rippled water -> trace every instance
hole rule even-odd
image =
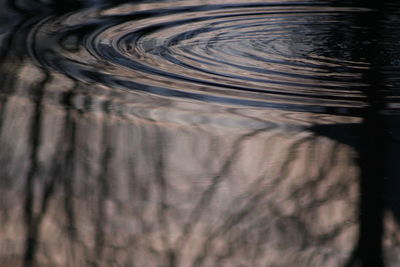
[[[172,1],[140,1],[120,3],[113,1],[71,1],[67,3],[9,2],[0,4],[0,233],[0,266],[183,266],[397,266],[399,262],[400,237],[397,223],[400,217],[398,169],[400,124],[398,119],[400,103],[398,97],[400,59],[399,44],[400,6],[391,2],[376,4],[353,1],[229,1],[176,0]]]
[[[333,7],[325,3],[304,3],[300,2],[264,3],[257,2],[221,4],[181,1],[160,3],[127,5],[114,8],[84,10],[63,16],[47,18],[36,26],[30,38],[34,56],[42,64],[60,71],[80,80],[101,82],[111,86],[135,91],[139,90],[163,96],[188,98],[205,101],[250,106],[335,113],[349,113],[348,109],[355,111],[367,105],[364,92],[368,84],[363,77],[365,70],[376,64],[379,56],[390,54],[389,62],[385,62],[387,71],[395,71],[398,63],[396,46],[388,47],[385,42],[391,42],[392,31],[384,32],[381,40],[372,39],[370,26],[362,20],[374,10],[360,7]],[[374,56],[367,54],[372,42],[383,49]]]
[[[261,107],[343,113],[346,108],[355,109],[365,106],[362,88],[366,86],[362,79],[362,73],[371,63],[356,57],[345,49],[359,44],[345,37],[357,31],[366,30],[361,27],[347,27],[355,12],[368,12],[363,8],[333,7],[303,3],[291,3],[203,4],[183,1],[176,3],[175,7],[169,2],[158,4],[127,5],[120,8],[97,10],[88,10],[46,20],[36,28],[38,36],[32,36],[32,45],[37,59],[40,63],[87,82],[94,81],[129,90],[138,90],[169,97],[180,97],[212,102]],[[339,37],[332,39],[332,32],[338,32]]]

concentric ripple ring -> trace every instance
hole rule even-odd
[[[356,110],[365,106],[365,99],[361,89],[366,86],[362,78],[363,71],[369,67],[369,63],[354,57],[348,48],[356,45],[347,38],[354,31],[362,31],[366,29],[346,27],[355,12],[369,12],[364,9],[352,7],[333,7],[311,4],[290,2],[281,4],[267,3],[256,3],[221,5],[185,5],[184,1],[180,7],[156,6],[149,4],[121,6],[117,13],[112,9],[89,9],[82,12],[45,20],[32,35],[32,46],[39,63],[86,82],[95,81],[120,89],[142,91],[162,97],[178,97],[225,104],[323,112],[343,113],[350,109]],[[338,31],[339,38],[331,39],[332,31]]]

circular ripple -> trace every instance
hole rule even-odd
[[[182,6],[173,8],[163,4],[125,5],[117,8],[100,10],[90,10],[44,21],[33,34],[32,46],[37,59],[44,65],[52,67],[75,78],[88,82],[100,82],[116,88],[143,91],[165,97],[178,97],[229,104],[297,110],[344,113],[351,109],[355,110],[365,106],[362,90],[365,86],[361,76],[370,65],[352,53],[352,48],[362,45],[353,35],[367,29],[349,27],[356,12],[369,12],[360,8],[342,7],[332,7],[299,3],[274,4],[256,3],[221,5],[189,5],[181,1]]]

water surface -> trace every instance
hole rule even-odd
[[[28,2],[2,3],[0,17],[0,57],[0,260],[1,266],[291,266],[396,266],[400,263],[398,220],[400,213],[398,191],[399,125],[398,121],[399,25],[398,5],[388,2],[377,5],[353,1],[215,1],[142,1],[119,3],[112,1],[78,1],[65,4]]]

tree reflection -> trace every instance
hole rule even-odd
[[[343,262],[345,256],[336,256],[342,243],[351,242],[355,221],[351,222],[355,198],[354,179],[344,180],[342,175],[353,168],[349,148],[322,137],[315,137],[309,132],[287,132],[273,126],[264,129],[231,131],[223,131],[223,135],[215,135],[201,125],[196,126],[200,132],[192,131],[190,127],[170,127],[156,121],[146,121],[113,111],[113,103],[107,100],[100,110],[84,109],[77,103],[82,91],[78,84],[62,97],[62,105],[50,105],[42,96],[41,109],[36,109],[37,102],[31,101],[27,105],[33,112],[29,118],[19,118],[30,123],[29,139],[31,162],[25,171],[25,191],[8,197],[16,204],[21,197],[25,200],[25,229],[25,249],[14,254],[24,253],[25,266],[59,265],[64,266],[112,266],[117,265],[140,266],[190,266],[237,265],[264,266],[267,261],[271,264],[288,265],[298,262],[315,266],[326,259]],[[330,212],[340,213],[329,217],[335,222],[323,222]],[[14,206],[5,206],[10,213],[17,212]],[[47,85],[43,83],[43,90],[52,90]],[[321,248],[325,248],[325,255],[321,255]]]
[[[204,125],[193,122],[175,123],[129,113],[129,105],[143,104],[120,100],[127,96],[122,92],[111,92],[95,84],[85,84],[33,66],[27,57],[17,52],[30,26],[22,24],[3,44],[7,48],[1,59],[2,89],[0,100],[0,119],[1,201],[0,230],[4,239],[0,247],[0,263],[5,266],[17,263],[24,266],[307,266],[342,266],[346,264],[382,265],[381,245],[383,210],[383,193],[381,177],[384,160],[376,155],[384,155],[382,130],[385,126],[378,115],[381,100],[373,90],[382,82],[377,69],[364,75],[370,77],[368,90],[371,106],[366,115],[359,154],[361,171],[360,200],[357,191],[358,168],[354,163],[354,140],[346,142],[325,132],[328,127],[354,127],[353,119],[319,114],[301,114],[307,122],[318,125],[308,129],[280,127],[280,123],[261,118],[243,118],[260,120],[268,126],[261,128],[230,129],[222,126]],[[300,115],[282,111],[279,115],[295,126]],[[361,216],[356,218],[357,202],[361,201]],[[174,101],[166,101],[165,109],[174,108]],[[356,239],[356,230],[360,224],[358,245]],[[378,163],[379,168],[370,169],[371,163]],[[336,119],[338,123],[328,126],[328,121]],[[154,105],[145,109],[156,110],[160,106]],[[363,56],[372,55],[373,46]],[[27,73],[38,73],[33,79]],[[26,83],[18,83],[23,76]],[[231,116],[239,116],[234,109]],[[353,249],[356,253],[348,260]]]

